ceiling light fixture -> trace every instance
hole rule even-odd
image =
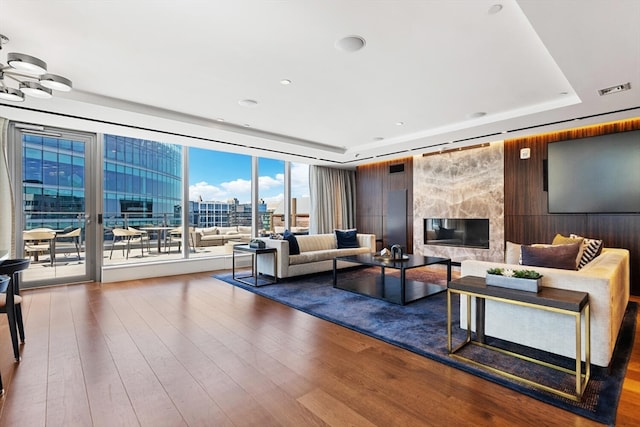
[[[366,41],[363,37],[355,35],[351,35],[353,36],[348,36],[338,40],[335,43],[335,47],[339,50],[350,53],[355,52],[362,49],[366,45]]]
[[[238,101],[239,105],[250,108],[255,107],[258,105],[258,102],[252,99],[244,99]]]
[[[282,85],[289,85],[293,82],[291,80],[287,79],[284,79],[280,80],[280,82]]]
[[[51,98],[53,95],[53,90],[60,91],[72,91],[72,84],[71,80],[58,75],[47,73],[47,64],[38,58],[25,54],[12,52],[7,54],[7,66],[0,64],[0,99],[9,101],[18,102],[24,101],[26,95],[43,99]],[[0,33],[0,51],[3,45],[9,42],[9,38]],[[5,77],[12,80],[18,84],[18,88],[9,87],[5,82]]]

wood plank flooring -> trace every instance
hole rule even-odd
[[[0,426],[343,426],[527,426],[589,426],[598,424],[444,365],[292,309],[213,279],[210,272],[198,274],[106,284],[71,285],[23,292],[27,342],[22,348],[22,362],[14,364],[5,315],[0,320],[0,365],[6,393],[0,401]],[[636,334],[635,344],[618,410],[617,425],[640,425],[640,334]]]

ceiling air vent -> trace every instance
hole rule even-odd
[[[627,83],[614,86],[598,90],[599,95],[601,96],[620,92],[628,90],[632,87],[628,81]]]
[[[404,164],[394,164],[389,166],[389,172],[390,174],[395,173],[404,172]]]

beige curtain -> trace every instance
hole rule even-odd
[[[9,120],[0,117],[0,256],[8,254],[10,258],[15,258],[16,251],[15,248],[15,225],[14,192],[9,164],[8,151],[8,132]]]
[[[335,229],[347,229],[355,227],[356,173],[352,170],[336,169],[313,165],[309,167],[310,202],[311,206],[310,229],[310,234],[333,233]]]

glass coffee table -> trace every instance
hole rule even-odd
[[[405,260],[394,260],[369,254],[336,257],[333,261],[333,284],[334,288],[345,290],[403,305],[447,290],[447,286],[406,279],[406,270],[438,264],[447,265],[447,284],[451,279],[451,260],[447,258],[413,255],[405,255]],[[365,274],[359,275],[351,274],[339,280],[340,269],[337,268],[338,262],[347,262],[356,265],[375,267],[379,268],[378,274]],[[398,270],[398,274],[387,274],[387,269]]]

